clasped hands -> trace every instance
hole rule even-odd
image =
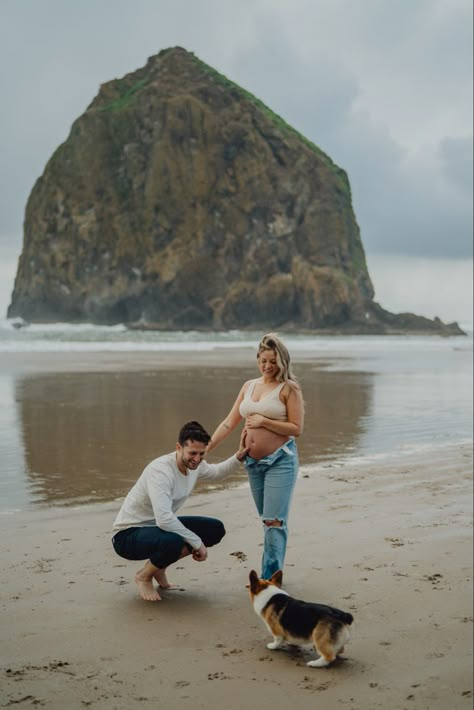
[[[203,543],[198,549],[194,549],[192,552],[192,556],[195,561],[200,561],[198,562],[204,561],[206,560],[208,556],[208,552],[206,547]]]

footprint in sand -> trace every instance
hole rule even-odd
[[[51,563],[55,561],[55,558],[49,559],[43,558],[34,561],[32,568],[34,572],[39,573],[46,573],[51,572],[52,568]]]
[[[390,542],[392,547],[397,547],[404,546],[405,543],[399,538],[393,537],[384,537],[385,541]]]
[[[240,551],[235,551],[237,552],[228,553],[232,556],[235,556],[238,560],[242,562],[247,561],[247,556],[244,552]]]

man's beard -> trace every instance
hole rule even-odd
[[[189,468],[189,469],[193,470],[197,467],[197,463],[193,462],[188,459],[187,460],[182,452],[181,454],[181,465],[187,469]]]

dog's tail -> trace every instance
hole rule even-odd
[[[341,620],[347,625],[351,625],[353,621],[353,615],[347,612],[342,612],[342,618]]]
[[[330,616],[334,619],[346,625],[351,625],[354,620],[352,614],[333,607],[331,607],[331,611]]]

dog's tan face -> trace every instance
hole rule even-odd
[[[281,570],[275,572],[269,580],[260,579],[257,574],[253,569],[249,575],[249,585],[246,586],[249,590],[250,598],[253,600],[255,596],[265,589],[270,586],[274,586],[281,589],[283,575]]]

